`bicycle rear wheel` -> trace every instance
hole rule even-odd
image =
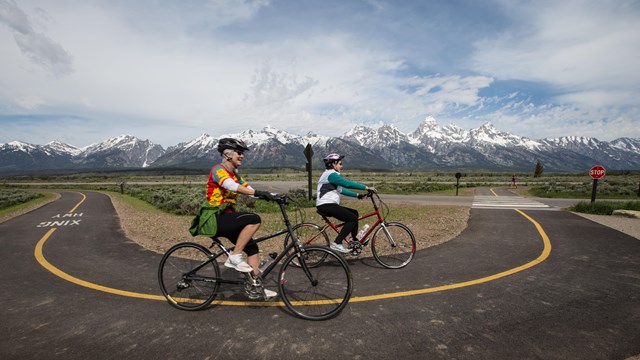
[[[303,248],[303,252],[309,254],[311,259],[322,257],[326,260],[317,266],[313,267],[306,266],[306,256],[299,257],[297,253],[289,255],[285,260],[279,274],[278,284],[281,297],[288,309],[300,318],[311,320],[323,320],[331,318],[339,314],[348,303],[352,292],[352,276],[349,267],[344,259],[332,250],[322,247]],[[299,260],[300,266],[294,263],[295,258]]]
[[[219,287],[220,270],[210,251],[203,246],[195,243],[184,242],[174,245],[162,257],[158,270],[158,276],[160,287],[169,304],[181,310],[199,310],[208,306],[215,297]]]
[[[410,229],[404,225],[399,223],[387,223],[380,225],[373,236],[372,243],[372,252],[376,260],[383,266],[387,268],[394,269],[405,267],[412,259],[415,253],[416,247],[416,241],[414,236]]]
[[[301,223],[296,225],[292,228],[296,238],[302,247],[311,247],[316,246],[329,248],[330,242],[326,232],[322,231],[322,227],[313,223]],[[325,253],[312,252],[314,253],[305,253],[306,264],[311,267],[317,266],[325,260],[328,255]],[[290,234],[287,234],[284,241],[284,247],[286,248],[292,240]],[[298,266],[300,265],[298,260],[294,258],[293,263]]]

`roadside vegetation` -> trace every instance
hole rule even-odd
[[[5,188],[0,188],[0,215],[3,210],[7,212],[20,205],[38,199],[42,198],[46,195],[40,193],[19,189]]]
[[[40,188],[76,189],[117,192],[146,202],[168,213],[179,215],[193,215],[203,201],[207,175],[142,175],[138,173],[113,172],[109,173],[86,173],[58,176],[40,176],[0,178],[0,210],[9,208],[37,199],[41,194],[28,190],[35,183]],[[349,179],[375,186],[378,191],[384,194],[424,194],[472,196],[475,187],[510,187],[513,173],[472,171],[463,172],[458,184],[453,172],[386,172],[347,170],[342,173]],[[591,199],[593,181],[587,173],[547,173],[537,174],[531,173],[515,173],[517,188],[512,190],[523,196],[558,198]],[[611,213],[611,207],[634,210],[640,198],[640,172],[610,172],[598,182],[596,204],[582,205],[571,211],[597,213]],[[304,208],[313,208],[314,202],[307,200],[307,172],[288,169],[283,171],[258,169],[243,169],[243,175],[250,183],[256,181],[265,182],[298,181],[305,185],[288,193],[297,205]],[[277,205],[241,196],[240,207],[263,213],[278,213]],[[314,169],[312,188],[315,189],[315,182],[320,170]],[[13,185],[1,185],[9,182]]]
[[[0,223],[1,223],[17,215],[24,213],[56,199],[58,195],[52,192],[42,191],[44,192],[19,189],[7,188],[0,186]]]
[[[576,212],[599,215],[612,215],[615,210],[627,210],[640,211],[640,201],[628,201],[624,202],[618,201],[595,201],[594,203],[583,201],[571,206],[568,210]]]

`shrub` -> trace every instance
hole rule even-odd
[[[43,194],[21,190],[15,189],[0,189],[0,209],[4,209],[7,208],[34,200],[44,196]]]
[[[597,201],[592,203],[588,202],[582,201],[568,208],[571,211],[583,213],[601,215],[611,215],[614,210],[633,210],[640,211],[640,201],[629,201],[625,202],[607,201]]]

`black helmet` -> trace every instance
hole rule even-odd
[[[326,169],[330,169],[332,168],[331,164],[337,161],[343,160],[344,156],[336,153],[331,153],[324,157],[323,160]]]
[[[221,154],[225,151],[223,150],[231,149],[235,151],[248,151],[249,149],[245,143],[241,139],[227,138],[223,138],[219,140],[217,147],[218,152]]]

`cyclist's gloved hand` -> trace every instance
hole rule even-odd
[[[365,196],[366,198],[366,194],[358,194],[357,197],[359,200],[363,199]]]
[[[275,199],[273,195],[270,192],[261,190],[255,190],[254,195],[256,197],[266,200],[272,201]]]
[[[376,192],[376,189],[373,187],[367,187],[367,191],[374,193]]]

